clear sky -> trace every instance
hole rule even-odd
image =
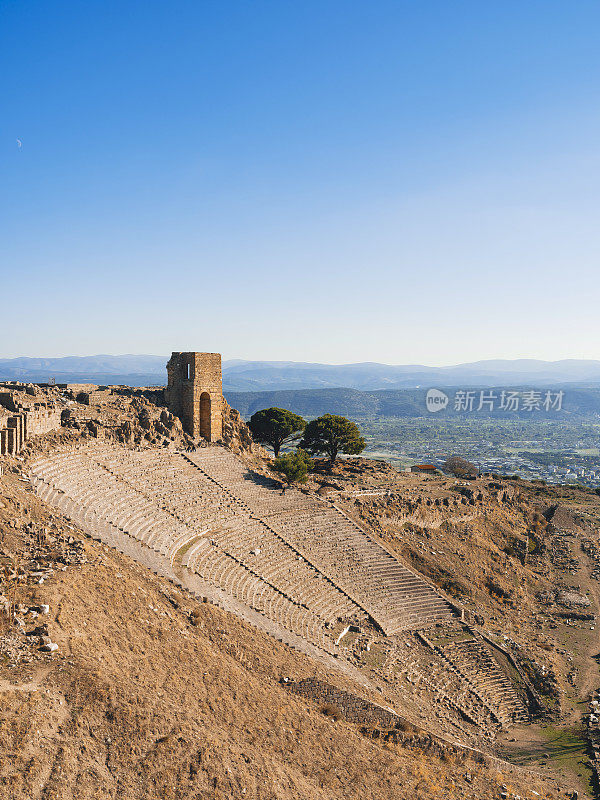
[[[109,353],[167,353],[173,350],[221,351],[226,358],[449,364],[485,358],[598,358],[600,353],[600,3],[596,0],[439,0],[244,0],[27,2],[0,0],[0,357]]]

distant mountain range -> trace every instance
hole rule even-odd
[[[137,386],[166,383],[166,357],[147,355],[97,355],[80,357],[71,356],[59,358],[28,358],[0,359],[0,380],[18,380],[26,382],[48,382],[53,377],[57,383],[74,382],[85,382],[103,384],[123,384]]]
[[[532,384],[511,386],[506,392],[514,390],[520,394],[519,409],[502,411],[499,407],[502,387],[481,387],[472,389],[473,395],[472,411],[457,411],[455,405],[456,389],[448,389],[449,401],[446,408],[433,414],[426,409],[426,389],[401,389],[366,392],[348,388],[329,389],[285,390],[253,392],[225,392],[226,400],[247,419],[256,411],[273,406],[287,409],[306,418],[312,418],[325,413],[339,414],[353,419],[368,418],[410,418],[428,416],[438,419],[463,417],[473,420],[480,418],[515,419],[534,421],[544,419],[566,422],[570,420],[597,422],[600,417],[600,387],[581,387],[571,384],[564,388],[559,410],[544,407],[545,390],[539,387],[539,407],[529,410],[523,409],[523,392],[529,390]],[[484,392],[484,397],[495,397],[492,410],[486,402],[478,412],[480,392]],[[551,398],[556,399],[556,392],[552,389]]]
[[[528,359],[513,360],[488,360],[447,367],[429,367],[421,365],[391,366],[372,362],[338,365],[316,363],[230,360],[223,363],[223,384],[225,392],[244,392],[343,388],[367,392],[428,387],[479,387],[524,386],[539,387],[569,384],[600,386],[600,361],[571,359],[553,362]],[[98,355],[81,357],[0,359],[0,379],[45,382],[52,378],[59,382],[121,383],[136,386],[165,384],[167,356],[137,355]]]
[[[224,366],[224,387],[230,391],[260,391],[264,390],[346,388],[369,391],[437,386],[507,386],[528,384],[534,386],[548,386],[565,383],[600,383],[600,361],[568,360],[552,362],[524,359],[520,360],[491,360],[446,367],[430,367],[419,365],[393,366],[370,362],[342,365],[335,365],[289,362],[226,362]]]

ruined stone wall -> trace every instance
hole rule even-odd
[[[15,404],[15,400],[12,391],[0,391],[0,407],[7,409],[10,411],[17,411],[21,409]]]
[[[105,389],[97,389],[90,391],[82,391],[77,394],[77,401],[87,405],[94,405],[103,404],[109,402],[112,394],[112,389],[109,388]]]
[[[58,387],[64,390],[71,392],[75,396],[82,392],[92,392],[96,391],[100,387],[96,384],[88,383],[69,383],[65,384],[57,384]]]
[[[46,409],[41,409],[33,411],[24,412],[25,416],[26,438],[33,435],[41,435],[57,429],[61,426],[61,410],[56,408],[50,408]]]
[[[210,442],[221,440],[223,433],[223,407],[221,357],[219,353],[174,352],[167,365],[168,381],[165,397],[169,411],[180,418],[185,431],[194,438],[203,438]]]
[[[285,681],[284,684],[287,689],[296,694],[334,706],[338,709],[341,716],[354,723],[385,728],[394,728],[401,724],[402,718],[393,712],[371,702],[314,678],[307,678],[297,682],[293,681]]]
[[[36,403],[31,407],[26,409],[15,403],[13,398],[3,397],[2,407],[6,408],[15,409],[17,413],[0,416],[0,455],[17,455],[21,450],[26,440],[33,435],[41,435],[61,427],[61,410],[53,405],[43,405]]]

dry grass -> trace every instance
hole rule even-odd
[[[168,591],[179,601],[176,610],[161,591],[162,581],[118,555],[90,542],[91,566],[61,574],[54,584],[37,590],[50,603],[60,650],[47,674],[6,671],[5,677],[12,685],[40,680],[40,692],[8,692],[0,710],[0,798],[42,797],[46,800],[94,800],[118,796],[120,800],[247,798],[251,800],[366,800],[399,800],[435,797],[451,799],[494,797],[495,784],[482,768],[472,788],[464,781],[464,766],[400,743],[370,740],[342,718],[337,707],[319,708],[289,694],[278,684],[282,672],[300,677],[315,675],[334,684],[339,678],[209,604],[198,606],[172,587]],[[336,720],[335,738],[331,732],[331,720]],[[521,796],[527,797],[523,778]],[[192,617],[202,624],[193,628]]]

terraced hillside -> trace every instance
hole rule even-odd
[[[368,617],[387,634],[453,617],[451,607],[430,584],[402,564],[340,511],[324,501],[291,489],[283,495],[275,484],[250,471],[238,458],[222,447],[206,447],[190,454],[164,449],[135,450],[97,443],[56,451],[31,463],[31,477],[38,494],[99,534],[101,538],[156,571],[178,579],[195,576],[214,590],[237,603],[237,610],[247,610],[333,655],[340,625],[360,622]]]
[[[422,626],[451,615],[449,604],[436,593],[432,586],[406,567],[334,506],[298,491],[288,490],[283,496],[269,480],[251,474],[240,460],[227,453],[201,450],[185,457],[221,486],[238,498],[274,532],[303,554],[370,615],[387,635],[408,628]]]

